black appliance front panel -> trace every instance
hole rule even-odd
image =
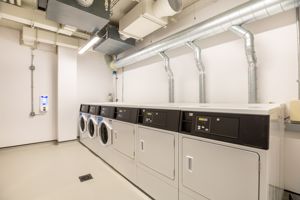
[[[119,107],[117,108],[116,109],[116,119],[122,121],[132,123],[137,123],[138,115],[138,108],[129,108]]]
[[[90,105],[89,109],[89,113],[95,115],[99,115],[100,113],[101,107],[96,105]]]
[[[214,113],[208,113],[183,111],[181,115],[180,130],[181,133],[205,138],[237,144],[258,148],[263,149],[269,149],[269,115],[254,115],[236,114]]]
[[[174,110],[169,110],[151,109],[139,109],[139,114],[138,123],[142,125],[161,129],[178,132],[180,119],[180,111]]]
[[[89,105],[87,105],[81,104],[80,108],[80,112],[87,113],[89,112]]]
[[[115,107],[105,106],[101,106],[101,110],[100,115],[103,117],[105,117],[113,119],[115,118],[115,113],[116,109]]]

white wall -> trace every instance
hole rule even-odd
[[[0,92],[1,96],[0,101],[0,147],[6,147],[52,140],[56,140],[58,135],[57,128],[57,100],[58,58],[54,47],[49,46],[39,45],[39,49],[34,51],[35,57],[34,65],[36,66],[35,77],[35,111],[38,112],[39,107],[39,95],[49,95],[49,111],[45,114],[37,116],[33,118],[29,117],[30,109],[30,72],[29,67],[31,63],[31,52],[29,47],[21,46],[19,41],[20,35],[19,31],[6,28],[0,27]],[[75,74],[76,83],[65,92],[60,93],[63,101],[68,99],[71,104],[75,104],[74,112],[76,120],[78,116],[79,104],[86,102],[97,102],[106,101],[107,94],[112,92],[112,85],[111,70],[107,68],[102,54],[90,52],[78,58],[73,50],[72,56],[59,56],[66,61],[66,66],[72,63],[77,65],[77,74]],[[69,126],[70,131],[66,131],[67,137],[61,137],[61,141],[77,135],[77,120],[73,126]],[[78,93],[77,98],[70,99],[69,93],[69,89]],[[66,78],[70,78],[67,70],[65,74],[60,77],[62,81]],[[61,123],[71,120],[62,118]],[[62,84],[61,87],[67,87],[67,85]]]
[[[78,56],[78,73],[77,78],[78,82],[77,84],[78,100],[78,104],[82,103],[97,102],[103,102],[107,100],[108,93],[112,93],[112,71],[107,66],[104,59],[103,54],[95,52],[87,52],[86,54]]]
[[[297,37],[295,24],[293,24],[255,35],[255,41],[258,60],[258,89],[260,103],[276,102],[280,103],[289,101],[297,98]],[[234,41],[225,43],[203,49],[203,59],[206,66],[207,84],[207,98],[209,103],[247,103],[247,63],[244,52],[243,40],[236,40]],[[124,102],[155,103],[166,103],[168,100],[168,79],[161,61],[139,67],[133,66],[126,68],[123,74],[119,75],[123,77],[124,97]],[[182,55],[171,58],[171,68],[173,69],[175,81],[175,102],[198,102],[198,77],[192,53]],[[293,191],[300,193],[300,174],[298,170],[300,169],[300,137],[292,137],[288,133],[286,141],[286,188]]]
[[[62,47],[58,47],[58,71],[57,86],[58,90],[57,101],[58,106],[57,113],[57,139],[60,143],[62,141],[73,140],[77,138],[77,116],[78,112],[77,97],[77,51],[73,49]]]
[[[19,45],[19,32],[0,27],[0,95],[0,147],[10,146],[37,142],[53,140],[56,139],[56,67],[57,57],[55,52],[50,52],[38,50],[34,51],[35,57],[34,64],[36,68],[34,76],[35,86],[35,94],[34,98],[35,102],[35,111],[38,112],[39,100],[39,95],[49,95],[49,105],[50,109],[47,114],[37,116],[33,118],[29,116],[31,107],[30,98],[30,72],[29,67],[31,64],[31,53],[30,48]]]

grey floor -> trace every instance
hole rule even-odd
[[[123,178],[104,163],[97,157],[76,141],[63,143],[58,145],[53,143],[46,143],[3,149],[0,150],[0,200],[121,200],[150,200],[145,195],[134,187]],[[93,179],[85,182],[80,182],[78,177],[87,173],[92,173]]]

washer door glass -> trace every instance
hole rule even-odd
[[[108,142],[109,136],[108,129],[105,123],[101,123],[100,130],[100,139],[102,143],[102,144],[106,145]]]
[[[85,132],[87,127],[86,126],[86,118],[83,116],[81,116],[79,122],[79,124],[80,132],[83,133]]]
[[[91,118],[88,122],[88,132],[90,137],[93,138],[96,136],[96,122],[92,119]]]

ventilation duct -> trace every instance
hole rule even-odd
[[[160,52],[163,52],[169,49],[173,49],[185,45],[187,42],[192,41],[199,39],[204,39],[217,34],[227,31],[231,26],[235,25],[239,25],[252,22],[261,19],[298,7],[300,4],[300,0],[252,0],[240,6],[234,8],[224,13],[200,23],[197,24],[189,28],[177,33],[170,36],[149,46],[142,49],[137,52],[121,58],[117,58],[114,64],[117,67],[123,67],[128,65],[133,64],[151,57],[156,55]]]
[[[46,9],[47,18],[62,24],[74,26],[80,29],[85,31],[92,32],[97,29],[97,30],[101,30],[109,21],[109,9],[105,5],[105,0],[48,0],[47,11]]]
[[[156,0],[156,1],[153,5],[153,12],[156,17],[160,18],[165,17],[172,16],[176,14],[181,11],[182,7],[182,0]]]
[[[155,31],[161,28],[167,26],[168,22],[167,16],[171,16],[177,13],[181,10],[182,5],[181,0],[157,0],[156,2],[153,0],[142,0],[119,21],[119,31],[124,37],[129,38],[141,39]]]
[[[108,25],[97,34],[103,37],[102,38],[96,45],[95,44],[94,50],[101,52],[108,55],[116,55],[130,48],[134,47],[135,44],[135,40],[131,38],[129,38],[125,40],[121,39],[118,31],[117,27],[110,25]]]
[[[169,84],[168,82],[169,92],[169,103],[174,103],[174,77],[173,72],[170,66],[170,62],[169,58],[164,52],[160,52],[159,54],[164,60],[164,64],[165,70],[168,76],[168,80]]]
[[[201,48],[198,46],[193,42],[187,42],[187,46],[191,48],[194,52],[195,61],[196,65],[199,75],[199,103],[206,103],[206,93],[205,76],[205,67],[202,61],[201,54]]]
[[[257,60],[255,52],[254,41],[254,37],[252,33],[240,26],[232,26],[230,29],[231,31],[243,39],[245,44],[245,51],[248,63],[248,88],[249,93],[248,96],[248,102],[251,103],[257,103]]]

